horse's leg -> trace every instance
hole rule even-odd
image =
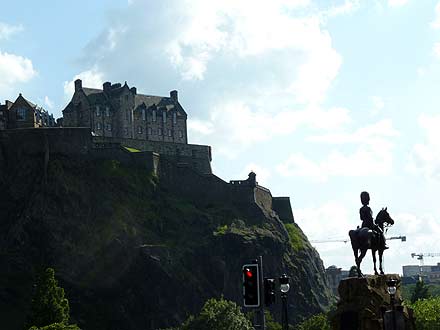
[[[384,275],[383,267],[382,266],[383,258],[383,254],[384,250],[381,249],[377,252],[379,252],[379,266],[380,274],[383,275]]]
[[[373,250],[372,248],[372,255],[374,267],[374,273],[375,275],[379,275],[377,271],[376,264],[376,250]]]
[[[367,251],[366,249],[360,249],[361,252],[357,260],[358,276],[361,277],[364,275],[362,273],[360,267],[362,260],[365,256]]]

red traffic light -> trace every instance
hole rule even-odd
[[[247,278],[251,278],[253,277],[253,273],[247,268],[245,270],[245,274]]]

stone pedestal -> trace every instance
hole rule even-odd
[[[398,274],[390,274],[389,275],[371,276],[367,276],[363,278],[349,278],[341,281],[338,288],[340,299],[337,304],[337,308],[331,315],[332,330],[384,330],[383,316],[386,311],[391,310],[390,297],[387,291],[387,286],[386,282],[391,278],[401,280]],[[397,288],[397,292],[395,296],[395,305],[398,311],[397,312],[404,320],[404,326],[400,325],[397,330],[414,330],[412,311],[402,306],[402,301],[399,284]]]

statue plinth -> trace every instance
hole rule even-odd
[[[383,316],[385,311],[392,309],[391,301],[386,282],[391,279],[400,279],[400,276],[396,274],[389,274],[387,275],[378,275],[368,276],[361,278],[350,278],[342,280],[339,285],[338,290],[340,299],[337,305],[337,309],[331,313],[332,330],[383,330]],[[396,307],[398,317],[402,319],[403,328],[398,329],[414,330],[413,322],[412,311],[402,306],[402,301],[399,283],[396,291],[394,306]]]

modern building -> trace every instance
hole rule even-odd
[[[403,279],[407,282],[418,280],[420,275],[427,283],[440,283],[440,263],[437,263],[437,265],[422,265],[424,266],[416,265],[408,265],[402,266],[403,272]]]
[[[21,93],[20,93],[17,99],[13,102],[6,100],[4,105],[0,105],[0,129],[30,128],[45,127],[52,127],[57,125],[52,114],[50,114],[44,109],[29,101],[23,97]]]
[[[129,88],[127,84],[105,82],[102,89],[96,89],[83,87],[81,79],[76,79],[75,84],[75,91],[71,100],[63,111],[63,117],[62,126],[67,127],[90,127],[94,136],[122,138],[187,144],[187,114],[178,101],[178,91],[172,90],[169,97],[156,96],[138,94],[135,87]]]

